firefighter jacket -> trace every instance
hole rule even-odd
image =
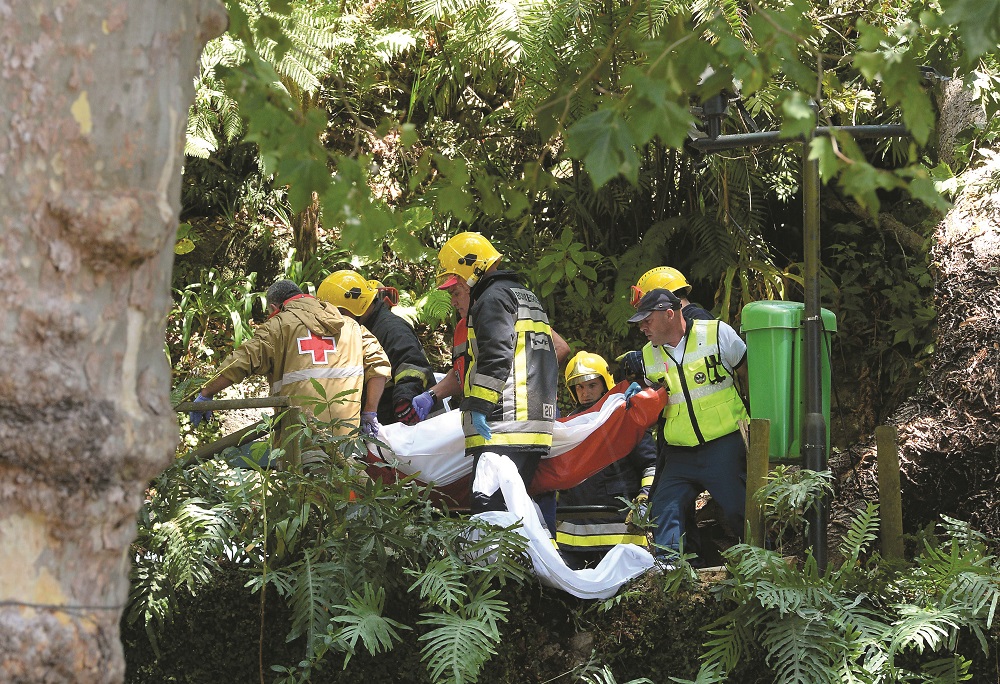
[[[469,364],[464,379],[464,396],[461,405],[466,450],[486,445],[519,446],[547,449],[552,443],[552,428],[556,413],[558,369],[548,318],[537,297],[523,286],[511,271],[495,271],[482,276],[470,293],[470,307],[467,318]],[[471,411],[485,413],[493,438],[487,443],[472,425]]]
[[[402,402],[408,405],[413,398],[435,384],[434,376],[421,345],[413,329],[406,321],[395,314],[380,299],[376,299],[369,308],[362,320],[362,325],[374,335],[387,355],[391,367],[392,375],[381,398],[378,408],[379,421],[383,424],[397,423],[394,407]]]
[[[264,375],[270,383],[272,395],[291,396],[293,405],[302,406],[311,398],[321,400],[324,408],[316,417],[324,421],[336,421],[330,431],[341,436],[359,428],[363,384],[373,377],[390,377],[390,368],[388,359],[375,337],[352,319],[341,315],[337,308],[307,295],[300,295],[286,301],[281,311],[255,330],[253,337],[238,348],[223,361],[220,374],[236,384],[252,375]],[[351,392],[339,402],[325,403],[340,392]],[[318,395],[311,380],[317,380],[326,395],[326,399]]]
[[[652,436],[652,431],[648,431],[632,451],[625,457],[609,465],[574,488],[559,492],[558,499],[556,541],[561,551],[606,551],[615,544],[628,543],[646,546],[646,536],[641,533],[630,533],[626,523],[627,511],[620,512],[625,506],[620,497],[632,502],[639,494],[648,494],[655,475],[656,455],[656,446]],[[558,515],[559,511],[571,506],[583,506],[596,505],[614,507],[615,511],[565,519]],[[584,411],[585,406],[570,415]]]
[[[673,446],[697,446],[739,430],[738,421],[749,417],[735,386],[733,376],[725,367],[719,341],[720,325],[728,325],[717,320],[689,320],[681,369],[664,348],[647,343],[642,350],[646,376],[649,380],[663,384],[667,389],[668,401],[663,413],[664,422],[663,433],[665,444]],[[742,359],[726,361],[732,367],[738,366]]]

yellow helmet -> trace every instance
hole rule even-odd
[[[465,280],[470,287],[474,286],[481,276],[500,259],[501,255],[486,238],[477,233],[464,232],[454,236],[443,245],[438,256],[442,270],[437,274],[437,282],[439,289],[453,285],[452,278]]]
[[[318,298],[348,311],[355,316],[359,317],[364,314],[375,299],[377,291],[368,281],[355,271],[347,270],[342,270],[330,274],[320,285],[317,292]]]
[[[682,273],[675,268],[663,266],[651,269],[642,275],[636,284],[631,288],[632,294],[631,304],[636,307],[644,294],[654,289],[665,289],[685,298],[690,292],[692,288]]]
[[[569,360],[565,373],[565,381],[576,400],[576,394],[572,387],[578,384],[598,378],[603,378],[605,385],[605,391],[610,390],[614,385],[607,362],[599,355],[582,350]]]

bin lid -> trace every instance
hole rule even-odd
[[[741,316],[741,332],[779,328],[797,329],[801,327],[801,320],[804,309],[804,304],[799,302],[765,300],[748,303],[743,309]],[[824,330],[828,332],[837,332],[837,327],[836,315],[828,309],[822,307],[821,314]]]

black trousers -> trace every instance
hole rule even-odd
[[[486,445],[467,450],[465,455],[473,457],[473,483],[478,467],[480,457],[483,453],[490,452],[505,456],[511,459],[527,488],[530,484],[541,458],[548,453],[548,447],[500,446],[494,446]],[[472,513],[507,510],[506,503],[503,497],[502,491],[498,489],[491,497],[473,491],[470,508]]]

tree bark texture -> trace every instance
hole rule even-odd
[[[125,673],[118,624],[128,592],[129,550],[146,482],[170,462],[178,432],[168,397],[170,371],[163,350],[179,196],[186,117],[201,47],[225,28],[225,13],[215,0],[0,0],[0,289],[3,299],[0,347],[0,682],[121,682]]]
[[[963,188],[933,236],[932,265],[936,278],[935,297],[939,320],[932,363],[917,392],[895,411],[890,421],[898,431],[904,529],[911,533],[926,525],[940,521],[940,513],[966,521],[995,538],[1000,532],[1000,395],[1000,187],[1000,160],[992,160],[961,175]],[[836,521],[846,527],[854,491],[874,500],[876,489],[874,448],[861,446],[860,466],[843,473]]]
[[[1000,341],[1000,165],[996,160],[963,174],[964,189],[935,233],[932,257],[937,279],[938,330],[935,353],[929,373],[916,395],[897,411],[893,419],[899,430],[904,514],[912,526],[927,522],[927,512],[939,512],[973,522],[979,529],[994,533],[1000,531]]]
[[[960,189],[952,207],[939,224],[931,240],[931,268],[935,278],[935,302],[938,316],[934,352],[929,369],[916,392],[892,412],[889,422],[898,429],[904,532],[912,533],[929,524],[940,522],[940,513],[967,521],[997,539],[1000,533],[1000,389],[1000,158],[982,160],[959,176]],[[831,510],[831,534],[835,539],[846,532],[860,499],[878,500],[875,447],[873,440],[831,457],[831,468],[838,477],[839,489]],[[982,105],[957,79],[938,89],[937,155],[951,162],[959,134],[986,119]]]

